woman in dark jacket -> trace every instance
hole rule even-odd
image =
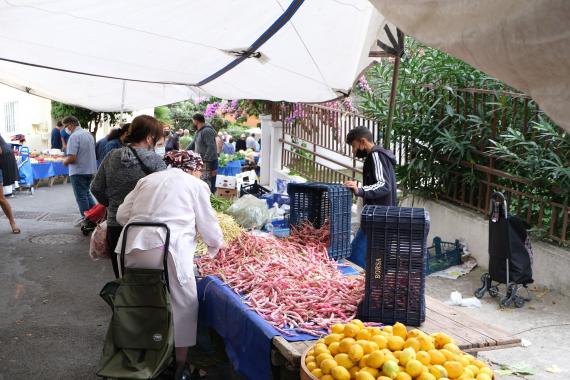
[[[99,203],[107,207],[107,243],[115,275],[118,279],[119,273],[117,260],[114,253],[116,245],[122,230],[122,226],[116,220],[117,209],[123,202],[127,194],[134,189],[139,179],[154,172],[167,169],[162,157],[154,152],[156,145],[164,141],[162,126],[158,120],[148,115],[141,115],[134,118],[128,129],[125,142],[129,145],[121,148],[112,150],[103,160],[91,184],[91,192]]]
[[[14,184],[18,178],[18,174],[16,161],[10,145],[4,141],[4,140],[0,135],[0,185],[5,186]],[[3,188],[0,186],[0,206],[8,219],[13,233],[18,235],[21,231],[16,224],[11,207],[8,201],[4,196]]]

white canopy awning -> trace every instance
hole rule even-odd
[[[208,94],[228,99],[244,98],[309,102],[327,101],[349,92],[356,77],[370,62],[368,55],[381,31],[383,18],[367,0],[315,0],[309,1],[287,0],[204,0],[182,1],[127,0],[117,1],[83,0],[12,0],[0,2],[0,82],[33,94],[99,111],[118,111],[121,106],[124,81],[125,85],[124,110],[132,110],[165,104]],[[241,51],[245,51],[265,33],[271,35],[252,55],[211,81],[200,83],[238,58]]]
[[[488,74],[530,95],[556,123],[570,132],[570,0],[421,0],[371,0],[381,14],[407,34],[432,47],[440,49],[466,62]]]

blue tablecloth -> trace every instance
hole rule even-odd
[[[199,312],[201,322],[215,330],[224,340],[227,354],[235,370],[248,379],[257,380],[269,379],[271,370],[270,357],[272,338],[281,334],[262,318],[243,303],[241,297],[217,277],[208,276],[198,282]],[[288,341],[304,341],[318,338],[304,334],[298,334],[292,337],[284,336]]]
[[[42,163],[33,163],[32,166],[33,173],[34,179],[42,179],[51,177],[55,175],[55,174],[52,163],[50,162],[44,162]]]
[[[52,161],[52,165],[55,175],[60,176],[64,176],[69,175],[69,169],[65,166],[64,166],[62,161],[54,161],[53,163]]]

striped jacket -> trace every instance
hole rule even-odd
[[[375,146],[365,159],[363,170],[363,187],[358,190],[358,196],[363,197],[364,205],[372,205],[397,206],[397,186],[394,168],[396,161],[394,154],[390,151],[385,149],[380,146]]]

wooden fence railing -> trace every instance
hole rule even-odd
[[[483,138],[473,139],[472,145],[476,147],[474,154],[478,157],[477,163],[462,161],[458,163],[449,161],[446,157],[438,157],[439,163],[450,168],[445,175],[434,177],[423,175],[408,190],[437,189],[435,196],[487,215],[490,196],[494,191],[502,191],[508,199],[511,212],[524,218],[535,228],[542,231],[545,238],[564,244],[570,243],[570,228],[568,228],[570,211],[569,205],[556,201],[555,197],[537,196],[532,188],[532,179],[523,178],[508,172],[510,161],[489,155],[487,149],[490,145],[490,139],[494,139],[509,128],[516,128],[531,138],[536,138],[529,131],[530,123],[537,120],[540,109],[528,96],[521,94],[474,89],[458,90],[436,109],[436,114],[442,121],[448,111],[445,107],[451,104],[455,112],[465,115],[479,115],[491,131]],[[274,118],[283,122],[282,153],[282,165],[311,180],[330,182],[341,182],[351,179],[359,180],[361,176],[359,161],[352,158],[350,148],[344,141],[349,129],[362,125],[369,127],[377,143],[382,140],[383,129],[380,122],[360,115],[318,105],[281,103],[274,103],[271,110]],[[414,137],[395,134],[391,148],[396,156],[399,165],[406,165],[414,156],[414,149],[419,142]],[[332,152],[343,157],[340,161],[326,152]],[[444,121],[440,127],[448,127]]]

